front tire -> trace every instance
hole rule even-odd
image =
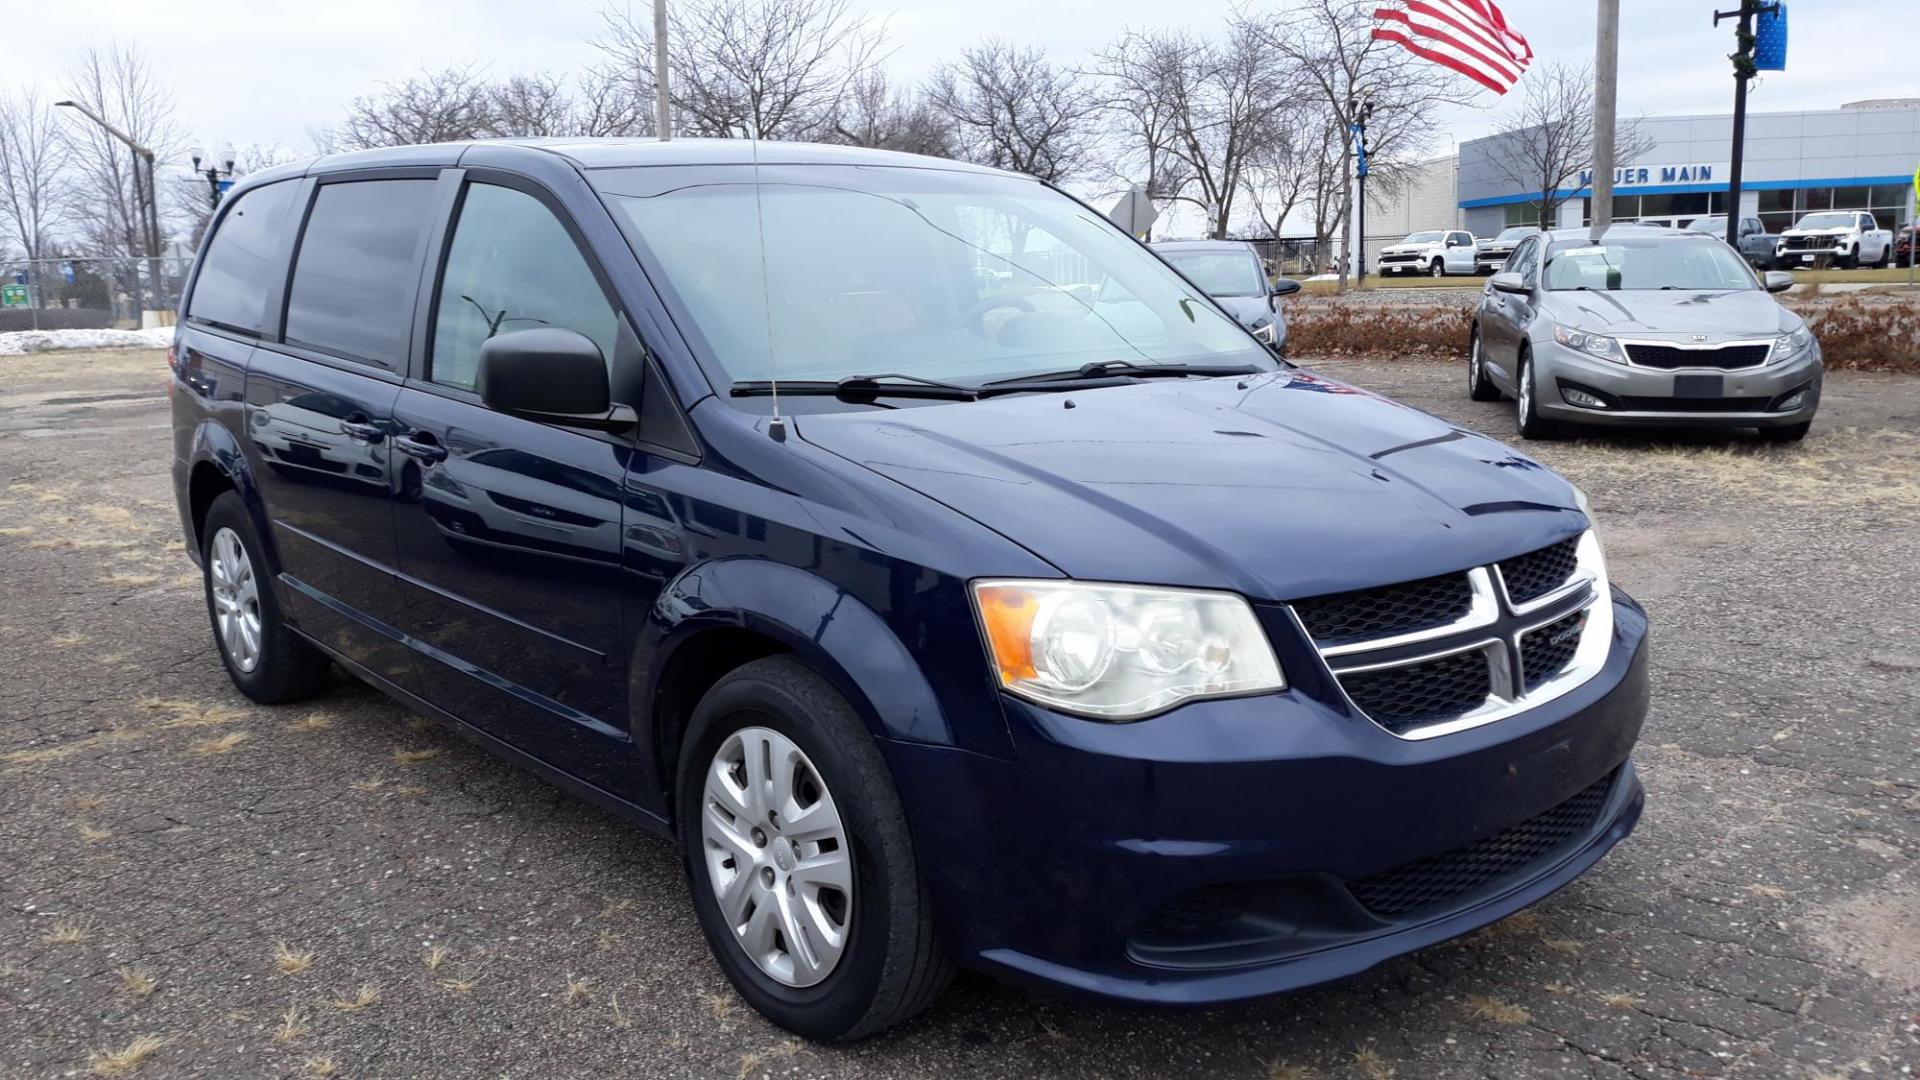
[[[201,526],[204,593],[217,647],[233,683],[244,695],[261,704],[279,704],[311,698],[325,689],[330,669],[329,659],[285,626],[272,585],[270,566],[251,515],[238,494],[229,490],[215,498]]]
[[[680,760],[678,806],[681,837],[695,910],[714,955],[741,997],[775,1024],[809,1039],[831,1041],[861,1038],[899,1023],[928,1007],[951,977],[952,965],[935,938],[927,894],[900,801],[885,763],[852,706],[816,671],[788,657],[771,657],[747,664],[719,680],[694,711]]]
[[[1429,268],[1429,276],[1433,278],[1440,278],[1445,276],[1445,268],[1444,263],[1440,260],[1436,259],[1431,264]]]
[[[1499,400],[1500,392],[1487,376],[1485,372],[1481,346],[1481,337],[1476,323],[1471,333],[1468,366],[1468,387],[1470,400],[1488,402]]]
[[[1516,429],[1521,438],[1532,439],[1552,438],[1559,433],[1558,425],[1539,416],[1535,399],[1536,391],[1533,360],[1529,353],[1523,350],[1519,355],[1515,401],[1516,405]]]

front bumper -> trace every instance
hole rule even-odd
[[[1562,346],[1548,338],[1531,342],[1538,362],[1536,409],[1541,417],[1568,422],[1601,425],[1759,427],[1789,426],[1810,421],[1818,409],[1824,363],[1818,343],[1798,358],[1782,363],[1724,371],[1712,369],[1663,369],[1604,361]],[[1703,400],[1676,396],[1676,376],[1720,375],[1723,381],[1720,396]],[[1598,409],[1570,404],[1563,393],[1569,388],[1597,393],[1610,407]],[[1798,403],[1786,408],[1777,407],[1798,390],[1806,391]]]
[[[1204,1005],[1262,996],[1335,979],[1482,926],[1542,899],[1587,869],[1634,828],[1643,798],[1629,755],[1648,706],[1644,612],[1616,593],[1614,643],[1601,673],[1564,696],[1506,720],[1431,740],[1401,740],[1366,719],[1323,704],[1323,676],[1284,656],[1295,685],[1285,693],[1196,703],[1136,724],[1104,724],[1065,716],[1003,698],[1015,749],[1011,761],[923,745],[882,745],[909,815],[944,943],[964,965],[1105,1000],[1172,1005]],[[1399,915],[1374,915],[1346,886],[1485,841],[1544,814],[1611,775],[1603,803],[1583,831],[1549,853],[1466,894]],[[1255,889],[1268,936],[1252,950],[1209,949],[1190,962],[1142,942],[1167,911],[1222,885]]]

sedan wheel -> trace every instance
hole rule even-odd
[[[761,972],[784,986],[807,987],[820,983],[833,972],[847,946],[854,899],[854,877],[847,831],[832,796],[810,758],[785,734],[757,725],[737,730],[724,741],[708,768],[705,806],[701,821],[705,863],[715,899],[737,944]]]
[[[1468,387],[1470,399],[1476,401],[1494,401],[1499,398],[1500,392],[1487,376],[1484,367],[1480,334],[1477,325],[1471,333],[1468,363]]]

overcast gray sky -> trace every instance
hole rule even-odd
[[[11,5],[2,23],[7,43],[0,84],[25,82],[55,93],[75,55],[89,43],[136,41],[177,90],[178,119],[190,142],[279,143],[300,154],[310,151],[309,129],[337,124],[348,100],[420,68],[474,62],[496,75],[535,70],[565,71],[589,62],[603,0],[244,0],[236,4],[166,5],[148,0],[66,0]],[[1043,45],[1062,62],[1077,63],[1125,27],[1181,25],[1201,32],[1217,26],[1230,8],[1224,0],[852,0],[854,7],[887,21],[897,76],[913,81],[981,35],[992,33]],[[1900,64],[1895,43],[1920,41],[1920,4],[1910,0],[1792,0],[1789,71],[1766,76],[1751,101],[1753,110],[1824,108],[1865,97],[1920,96],[1920,62]],[[1710,0],[1622,0],[1621,115],[1729,111],[1731,27],[1712,28]],[[1507,0],[1503,6],[1511,24],[1530,39],[1540,59],[1591,57],[1594,19],[1592,0]],[[1500,103],[1484,94],[1488,107],[1450,112],[1447,134],[1462,140],[1488,133]]]

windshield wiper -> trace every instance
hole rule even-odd
[[[1140,378],[1206,376],[1227,376],[1256,374],[1264,369],[1254,365],[1138,364],[1124,359],[1092,362],[1070,370],[1029,375],[996,380],[983,384],[986,388],[1031,384],[1072,384],[1090,380],[1112,381],[1120,377]]]
[[[834,396],[856,401],[869,400],[879,396],[949,400],[976,400],[982,395],[978,387],[895,373],[882,373],[867,375],[851,375],[835,380],[737,380],[731,387],[731,396],[770,396],[776,393],[800,396]],[[881,380],[898,380],[897,384]]]

